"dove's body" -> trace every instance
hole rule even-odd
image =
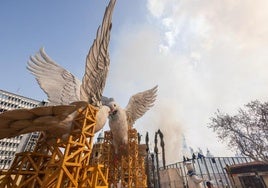
[[[109,116],[109,126],[113,136],[113,143],[115,150],[116,153],[118,153],[118,150],[121,145],[124,145],[128,143],[128,123],[127,118],[126,111],[119,106],[114,102],[111,102],[110,104],[111,112]],[[113,106],[116,105],[116,107]]]
[[[156,85],[154,88],[141,92],[136,94],[131,97],[126,108],[124,109],[120,107],[117,103],[113,101],[108,104],[109,108],[110,106],[109,124],[113,137],[113,144],[115,149],[115,153],[118,153],[119,148],[123,148],[125,147],[120,147],[128,143],[128,130],[129,126],[133,126],[134,122],[139,118],[144,115],[147,110],[151,107],[152,107],[156,97],[157,87]]]

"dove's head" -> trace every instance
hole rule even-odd
[[[119,106],[116,102],[113,101],[109,103],[108,106],[110,107],[110,111],[109,116],[115,116],[117,114],[120,107]]]

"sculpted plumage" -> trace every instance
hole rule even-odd
[[[55,105],[62,104],[68,104],[75,101],[86,101],[95,106],[101,106],[102,95],[106,81],[110,63],[108,47],[110,37],[112,13],[116,0],[111,0],[105,12],[104,18],[102,24],[98,29],[96,37],[92,45],[86,58],[85,72],[83,77],[82,82],[69,72],[57,64],[46,54],[42,47],[39,52],[35,56],[31,56],[27,67],[30,71],[36,78],[40,86],[48,96],[48,100],[51,104]]]
[[[106,9],[102,24],[98,29],[96,37],[86,57],[85,71],[82,82],[71,73],[60,66],[46,54],[43,48],[36,54],[30,57],[27,68],[35,77],[38,83],[48,97],[49,106],[32,109],[28,110],[24,109],[14,111],[17,113],[7,112],[0,114],[0,139],[6,137],[11,137],[26,133],[37,131],[45,131],[48,140],[61,137],[66,139],[71,129],[73,121],[79,108],[85,108],[88,103],[93,105],[99,109],[96,115],[96,120],[95,133],[103,128],[109,115],[109,124],[113,137],[113,144],[117,153],[120,146],[128,143],[128,126],[132,126],[136,120],[145,114],[153,105],[156,98],[157,86],[153,88],[136,94],[131,97],[125,109],[122,108],[110,98],[102,96],[105,85],[110,63],[108,48],[110,39],[112,12],[114,8],[116,0],[110,0],[109,4]]]
[[[0,114],[0,124],[1,128],[0,135],[0,139],[8,137],[12,137],[31,132],[42,131],[46,132],[46,136],[48,141],[53,140],[55,141],[57,137],[58,138],[62,137],[66,138],[70,131],[72,122],[75,115],[78,109],[87,107],[88,102],[75,102],[68,105],[47,106],[39,107],[31,109],[18,109],[4,112]]]
[[[53,61],[45,52],[43,48],[35,55],[30,57],[27,68],[35,77],[41,87],[48,96],[49,105],[63,105],[67,108],[72,107],[73,111],[62,110],[56,115],[52,113],[47,115],[45,109],[44,111],[40,110],[38,116],[32,116],[28,118],[18,119],[20,116],[28,110],[16,110],[16,113],[13,113],[12,121],[6,118],[11,112],[0,114],[0,126],[8,128],[2,131],[11,131],[11,134],[3,134],[2,136],[7,135],[6,137],[16,136],[25,133],[37,131],[45,131],[50,138],[49,134],[66,137],[71,128],[73,119],[75,116],[76,110],[82,106],[69,104],[76,101],[85,101],[99,108],[99,110],[96,116],[97,124],[95,128],[95,132],[99,130],[104,126],[110,110],[108,106],[102,105],[110,100],[105,100],[102,102],[103,97],[102,94],[105,85],[110,63],[108,48],[110,39],[112,13],[115,5],[116,0],[110,0],[105,12],[102,24],[98,29],[96,37],[92,45],[86,58],[85,72],[83,77],[82,82],[69,72]],[[22,126],[18,128],[18,125],[24,123],[17,122],[16,127],[17,127],[16,131],[8,129],[13,123],[16,117],[18,121],[24,121],[26,126]],[[49,132],[50,128],[49,124],[53,125],[55,132]],[[35,122],[38,122],[39,127],[37,127]],[[28,113],[28,115],[32,113],[31,109]],[[65,113],[69,111],[69,115]],[[47,107],[52,109],[54,107]],[[58,117],[65,117],[63,119]],[[44,125],[43,128],[39,126]],[[41,107],[42,109],[46,107]]]
[[[153,87],[153,88],[136,94],[131,97],[125,109],[121,108],[117,103],[113,101],[109,103],[109,106],[111,110],[110,112],[109,119],[109,124],[111,131],[113,135],[113,144],[115,148],[115,152],[118,153],[118,149],[123,145],[127,144],[128,140],[128,126],[133,126],[134,122],[145,114],[153,105],[156,99],[157,87],[157,86]]]

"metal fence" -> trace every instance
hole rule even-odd
[[[204,180],[208,180],[212,182],[215,188],[231,188],[232,186],[226,170],[226,166],[234,165],[236,164],[247,163],[253,161],[249,158],[245,157],[207,157],[201,156],[203,157],[198,157],[195,159],[189,159],[187,160],[191,162],[195,172],[197,176],[204,179]],[[184,164],[187,161],[182,161],[184,162],[179,162],[172,164],[166,166],[166,169],[173,168],[175,168],[179,176],[182,177],[182,181],[161,182],[161,187],[165,188],[168,187],[188,187],[188,181],[187,170]],[[179,182],[184,185],[182,185],[178,186]],[[205,188],[205,181],[203,183]],[[160,172],[162,168],[160,168]]]

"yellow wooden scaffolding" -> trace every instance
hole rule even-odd
[[[0,187],[7,188],[53,188],[67,187],[70,188],[105,188],[109,186],[107,181],[108,175],[107,167],[104,172],[104,166],[100,165],[92,166],[89,165],[90,156],[92,148],[94,133],[96,122],[95,117],[98,110],[89,104],[87,108],[78,110],[78,114],[73,123],[73,127],[70,135],[67,141],[63,142],[59,140],[55,145],[49,145],[43,142],[38,144],[33,152],[25,152],[17,154],[11,167],[7,172],[2,172],[0,180]]]
[[[139,155],[139,150],[137,130],[129,126],[128,135],[128,144],[117,154],[114,153],[114,149],[111,143],[112,143],[113,135],[109,130],[105,132],[103,152],[103,158],[105,166],[109,167],[109,175],[108,179],[109,183],[109,186],[116,188],[120,185],[124,187],[143,188],[147,188],[147,177],[145,171],[144,156]]]

